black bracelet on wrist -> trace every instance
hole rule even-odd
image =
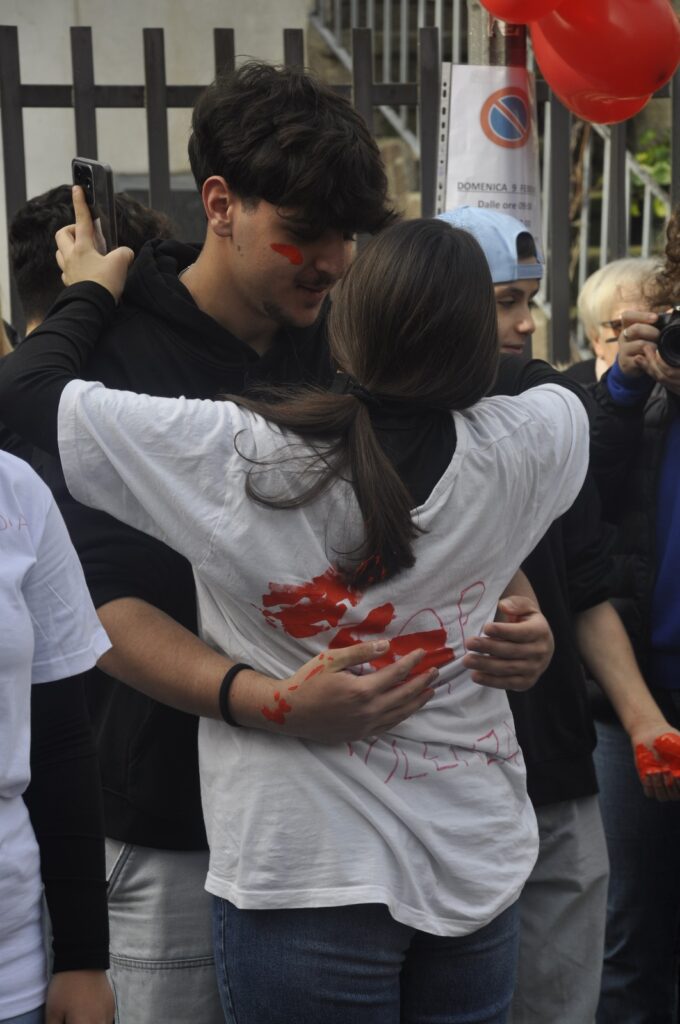
[[[252,666],[244,663],[237,663],[228,670],[221,684],[219,694],[219,704],[220,712],[224,721],[232,727],[240,727],[240,725],[232,716],[230,712],[228,703],[231,686],[237,674],[243,670],[252,670]]]

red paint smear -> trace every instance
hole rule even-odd
[[[288,691],[291,692],[296,690],[299,688],[299,684],[295,684],[288,687]]]
[[[280,698],[276,707],[271,709],[266,706],[262,706],[261,711],[262,715],[268,720],[281,725],[285,724],[285,716],[292,711],[292,707],[288,704],[284,698]]]
[[[303,254],[301,252],[296,246],[285,244],[274,243],[270,245],[272,250],[286,258],[292,264],[297,266],[302,264],[304,260]]]
[[[394,606],[390,603],[386,603],[371,610],[363,621],[340,629],[328,645],[331,650],[355,645],[363,641],[358,634],[374,634],[383,633],[394,618],[395,614]]]
[[[674,776],[680,776],[680,736],[674,733],[666,733],[654,739],[654,749],[668,761]]]
[[[398,635],[391,640],[390,647],[386,653],[371,661],[372,668],[378,670],[392,664],[399,658],[417,649],[422,649],[426,652],[421,661],[411,672],[407,678],[412,678],[421,673],[448,664],[454,657],[453,650],[445,646],[446,638],[446,631],[438,616],[432,612],[440,622],[440,627],[436,629]],[[390,602],[372,610],[363,622],[340,629],[329,645],[330,649],[351,646],[362,642],[362,638],[356,634],[374,634],[384,632],[394,617],[395,613],[394,607]],[[407,624],[422,612],[418,612],[409,619]]]
[[[371,663],[376,670],[393,663],[397,659],[417,649],[422,649],[426,652],[422,659],[412,670],[407,678],[410,679],[433,668],[438,668],[447,664],[454,659],[454,654],[452,649],[445,646],[447,631],[443,628],[402,635],[392,639],[389,652]]]
[[[332,628],[336,628],[350,606],[356,606],[362,594],[350,589],[341,579],[333,568],[329,568],[325,573],[297,586],[269,583],[269,594],[263,595],[263,613],[268,621],[278,620],[287,634],[297,638],[309,637]],[[274,606],[278,606],[280,611],[267,611]]]
[[[672,733],[665,733],[654,740],[653,745],[658,754],[656,755],[643,744],[638,744],[635,749],[636,766],[640,779],[644,781],[652,776],[662,774],[669,775],[676,779],[680,778],[680,737]]]
[[[280,624],[286,633],[296,638],[306,638],[332,629],[338,629],[328,645],[331,650],[351,646],[362,642],[366,637],[384,633],[395,618],[396,613],[393,604],[387,603],[372,609],[361,622],[337,628],[350,608],[357,605],[363,594],[347,585],[332,567],[324,573],[303,584],[292,585],[269,583],[269,592],[262,597],[262,612],[270,625]],[[399,635],[392,640],[389,651],[370,662],[375,670],[394,663],[397,659],[419,648],[426,652],[420,663],[413,669],[408,678],[447,664],[454,659],[453,650],[446,646],[447,634],[442,620],[433,609],[422,609],[408,619]],[[424,612],[430,612],[439,626],[435,629],[404,633],[409,624]],[[481,586],[481,594],[476,598],[478,603],[484,591],[484,583],[476,583],[462,592],[459,604],[461,625],[467,621],[467,613],[463,613],[462,604],[469,590]],[[316,666],[305,678],[310,679],[322,670],[322,666]],[[380,574],[380,566],[376,563],[376,570]]]
[[[664,767],[647,747],[642,744],[638,744],[635,749],[635,755],[636,765],[639,777],[643,781],[653,775],[664,774]]]
[[[304,682],[312,678],[316,675],[324,671],[324,665],[319,665],[310,671],[305,677]]]

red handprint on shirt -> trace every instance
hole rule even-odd
[[[269,583],[269,592],[262,597],[262,612],[269,624],[275,628],[280,625],[286,633],[297,638],[311,637],[331,630],[337,630],[328,643],[328,648],[335,649],[355,645],[367,638],[383,634],[396,617],[395,607],[390,601],[374,607],[358,622],[343,622],[352,608],[356,607],[364,595],[346,583],[332,567],[326,572],[303,584],[295,585]],[[427,608],[414,613],[392,640],[389,652],[370,663],[376,670],[392,663],[398,658],[421,647],[427,654],[413,671],[413,675],[444,665],[455,658],[453,650],[446,645],[446,629],[437,611]],[[404,632],[419,616],[421,629],[411,632]]]

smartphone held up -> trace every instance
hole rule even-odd
[[[104,254],[117,247],[118,243],[112,170],[110,166],[87,158],[76,157],[72,161],[72,176],[73,184],[82,187],[94,223],[97,248]]]

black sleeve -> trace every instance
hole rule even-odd
[[[44,451],[57,455],[57,412],[62,391],[69,381],[79,377],[115,305],[114,299],[106,289],[92,282],[83,282],[65,290],[54,305],[45,321],[28,336],[16,350],[0,362],[0,418],[7,427]]]
[[[562,516],[562,524],[567,582],[571,612],[576,614],[603,602],[611,596],[612,551],[614,538],[614,529],[602,521],[601,507],[597,487],[590,471],[588,471],[582,488],[571,508]]]
[[[592,391],[597,409],[591,425],[591,468],[599,489],[605,518],[616,523],[621,507],[626,504],[624,496],[631,468],[638,452],[643,433],[645,401],[628,407],[618,404],[611,399],[607,383],[608,373],[605,373]]]
[[[556,370],[543,360],[537,359],[525,360],[517,356],[502,355],[496,383],[490,394],[495,395],[518,395],[532,388],[547,384],[555,384],[575,394],[582,402],[592,424],[595,408],[590,392],[575,380]]]
[[[53,929],[54,971],[108,968],[108,927],[103,819],[99,768],[85,702],[82,675],[56,682],[33,685],[31,696],[31,782],[24,796],[40,851],[42,876]]]

